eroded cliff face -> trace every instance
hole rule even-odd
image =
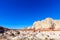
[[[54,20],[51,18],[46,18],[46,19],[39,21],[34,22],[32,28],[32,29],[35,28],[35,30],[41,29],[45,30],[43,29],[48,30],[50,29],[55,30],[60,30],[60,20]]]

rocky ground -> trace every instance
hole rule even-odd
[[[25,31],[21,30],[10,30],[6,31],[4,33],[0,33],[0,40],[60,40],[60,31],[35,31],[37,32],[31,31],[27,31],[23,30]]]

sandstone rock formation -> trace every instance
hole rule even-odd
[[[35,28],[35,30],[39,30],[37,29],[45,30],[43,29],[48,30],[60,30],[60,20],[54,20],[51,18],[46,18],[45,20],[37,21],[33,23],[32,29]]]
[[[54,23],[55,30],[60,30],[60,20],[55,20],[53,21]]]

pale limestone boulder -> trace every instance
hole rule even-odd
[[[36,33],[36,37],[40,39],[44,39],[43,40],[47,37],[46,35],[42,33],[38,33],[37,35]],[[43,35],[42,36],[42,34],[43,34]]]

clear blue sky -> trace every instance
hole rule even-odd
[[[0,0],[0,25],[8,28],[24,28],[26,26],[31,26],[32,25],[34,21],[45,19],[45,18],[50,17],[56,19],[60,19],[60,0]]]

